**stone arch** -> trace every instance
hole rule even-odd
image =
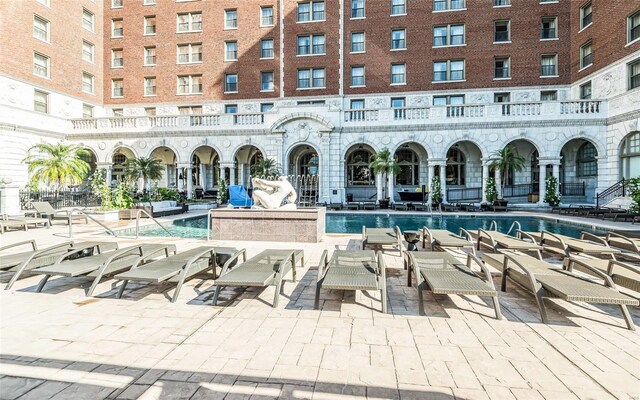
[[[379,151],[380,150],[381,150],[376,144],[370,141],[357,139],[348,143],[345,143],[343,148],[342,155],[342,160],[346,160],[347,155],[351,152],[352,148],[359,145],[366,146],[370,147],[374,153]]]
[[[318,147],[314,144],[305,141],[303,142],[298,142],[293,144],[286,150],[285,155],[285,159],[287,170],[286,168],[286,173],[290,175],[293,174],[298,174],[298,171],[291,171],[290,168],[291,162],[291,158],[297,150],[301,147],[309,147],[312,151],[316,153],[318,157],[318,173],[319,175],[319,170],[321,166],[322,154]]]
[[[394,148],[390,149],[394,155],[404,144],[414,144],[421,147],[426,154],[428,158],[430,157],[434,157],[435,153],[431,147],[425,143],[416,139],[404,139],[398,142],[397,142]]]
[[[222,159],[223,152],[216,146],[208,143],[204,143],[197,145],[193,148],[189,154],[189,156],[188,160],[192,160],[194,155],[196,154],[196,151],[204,147],[207,147],[215,151],[220,159]]]
[[[303,112],[289,114],[277,120],[271,127],[271,131],[275,133],[276,132],[283,133],[284,131],[283,126],[289,122],[300,119],[310,119],[315,121],[325,128],[320,130],[322,132],[330,132],[334,130],[335,126],[331,122],[324,118],[318,115],[313,113]]]
[[[468,142],[474,144],[480,152],[481,158],[489,156],[489,152],[486,146],[474,138],[468,137],[458,137],[460,138],[455,138],[445,143],[442,149],[443,153],[438,158],[446,158],[449,150],[452,147],[457,143],[464,142]],[[434,159],[436,156],[436,154],[433,154]]]
[[[537,143],[531,139],[526,137],[511,137],[506,140],[499,146],[494,150],[501,150],[515,142],[522,141],[527,143],[533,146],[533,148],[537,149],[540,157],[548,157],[549,155],[544,152],[542,147]],[[487,157],[488,157],[492,154],[488,152]]]
[[[558,152],[557,156],[560,157],[562,153],[563,148],[570,142],[574,140],[583,140],[591,143],[596,149],[598,156],[606,155],[606,146],[601,143],[595,138],[583,135],[571,135],[573,136],[566,137],[563,141],[559,143]],[[620,144],[622,146],[622,140]]]
[[[175,155],[176,159],[176,163],[180,163],[184,162],[180,157],[180,152],[173,145],[169,144],[160,144],[150,148],[147,154],[147,157],[151,157],[154,152],[156,150],[164,147],[170,149]]]
[[[124,149],[130,152],[133,156],[134,157],[138,157],[138,154],[132,146],[126,145],[121,143],[116,145],[106,154],[106,156],[103,162],[111,163],[114,155],[118,150],[123,149]]]
[[[265,157],[267,157],[267,153],[262,146],[252,142],[250,143],[242,143],[238,145],[229,153],[227,154],[231,156],[231,160],[221,160],[221,162],[232,162],[232,163],[236,161],[236,157],[238,153],[243,147],[250,146],[257,148],[263,155]],[[223,153],[218,153],[222,156]]]

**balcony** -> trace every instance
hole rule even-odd
[[[606,101],[596,100],[573,100],[567,101],[518,102],[504,103],[443,105],[435,106],[330,110],[324,105],[312,106],[318,110],[311,111],[333,122],[335,126],[373,128],[388,125],[393,127],[426,124],[439,124],[446,125],[458,123],[463,124],[507,123],[511,125],[520,121],[529,123],[607,118],[608,105]],[[71,121],[73,133],[82,134],[119,131],[126,132],[138,132],[170,130],[196,131],[205,130],[213,132],[237,130],[240,135],[244,128],[264,130],[266,133],[277,120],[289,114],[299,112],[301,106],[279,107],[279,112],[228,114],[166,115],[76,119]]]

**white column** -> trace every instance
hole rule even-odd
[[[192,171],[192,167],[190,164],[186,169],[187,189],[187,197],[188,199],[192,199],[193,195],[193,186]]]
[[[502,199],[502,181],[501,172],[499,168],[497,169],[495,169],[495,178],[496,186],[498,194],[498,198],[501,199]]]
[[[426,187],[428,191],[428,203],[431,204],[432,202],[432,196],[431,183],[435,174],[435,166],[430,163],[429,162],[428,169],[428,175],[427,177],[428,181]]]
[[[238,184],[243,185],[245,185],[244,163],[238,163]]]
[[[165,169],[164,174],[165,186],[167,189],[170,185],[169,178],[169,165],[167,164],[164,165]]]
[[[106,172],[106,175],[105,180],[107,184],[107,186],[111,186],[112,180],[113,180],[112,171],[112,166],[110,165],[105,168]]]
[[[383,181],[382,177],[383,175],[379,173],[378,172],[375,176],[376,190],[377,196],[376,196],[378,201],[382,200],[383,198]]]
[[[235,185],[235,167],[233,164],[229,167],[230,173],[230,185]]]
[[[559,192],[559,188],[558,186],[560,182],[560,162],[554,162],[552,165],[552,174],[558,184],[556,186],[556,192]]]
[[[542,205],[545,204],[544,197],[545,199],[546,193],[546,162],[540,162],[539,165],[539,200],[538,204]]]
[[[393,203],[394,201],[394,178],[395,178],[393,174],[388,174],[387,176],[388,194],[390,202]]]
[[[440,181],[442,193],[442,203],[447,203],[446,188],[446,165],[444,164],[439,164]]]
[[[226,169],[221,163],[219,166],[219,179],[221,180],[226,181]],[[214,182],[214,185],[217,185],[217,182]]]
[[[486,188],[487,190],[487,182],[489,178],[489,162],[485,161],[484,161],[482,165],[482,203],[487,203]]]
[[[200,178],[199,180],[199,184],[203,189],[204,191],[206,184],[206,165],[203,163],[201,163],[199,167],[200,169],[200,175],[199,173]]]
[[[184,189],[184,179],[183,168],[179,166],[176,169],[177,186],[178,190],[178,191],[182,192]],[[181,174],[183,177],[183,179],[180,179]]]

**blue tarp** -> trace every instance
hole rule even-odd
[[[249,207],[253,205],[253,199],[249,198],[245,189],[242,185],[231,185],[228,187],[229,195],[229,202],[232,206],[237,207]]]

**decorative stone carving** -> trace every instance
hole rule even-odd
[[[187,147],[189,144],[187,140],[183,140],[180,142],[180,146],[183,148],[187,148]]]
[[[557,138],[557,134],[554,132],[550,132],[545,135],[547,141],[555,141]]]
[[[437,134],[433,136],[433,142],[439,144],[443,142],[443,138],[442,135],[438,134]]]
[[[139,148],[144,149],[148,146],[147,145],[146,141],[142,140],[139,140],[137,144]]]
[[[253,189],[252,196],[254,207],[274,210],[275,209],[281,209],[288,210],[297,208],[295,203],[297,199],[297,193],[286,176],[281,176],[275,181],[257,178],[252,178]],[[286,197],[287,203],[284,205],[281,204]]]
[[[245,112],[249,113],[253,113],[257,112],[257,105],[253,103],[246,103],[241,105],[241,109]]]
[[[99,126],[104,129],[108,128],[109,122],[107,119],[99,119],[98,122]]]
[[[491,142],[496,142],[498,139],[498,135],[495,133],[493,133],[488,136],[488,140]]]
[[[231,144],[230,140],[226,139],[222,142],[223,147],[228,148],[229,148]]]
[[[426,106],[429,104],[428,99],[426,96],[417,96],[415,97],[411,97],[409,102],[411,106],[420,107]]]
[[[311,127],[309,123],[305,122],[301,122],[297,124],[297,125],[294,129],[296,133],[297,138],[301,141],[304,141],[308,139],[311,133]]]
[[[470,96],[470,100],[471,100],[470,104],[483,104],[488,102],[488,96],[484,94],[475,94]]]
[[[516,92],[514,98],[515,101],[522,102],[528,102],[532,100],[532,97],[530,92]]]
[[[158,107],[157,110],[157,115],[170,115],[175,114],[174,109],[171,107]]]
[[[203,108],[203,113],[206,114],[220,114],[222,111],[221,107],[219,105],[215,104],[208,104],[210,105],[205,105]]]
[[[105,142],[101,142],[98,144],[98,148],[101,150],[107,149],[106,148],[106,144]]]
[[[326,104],[328,105],[329,109],[329,111],[340,111],[342,107],[341,108],[341,104],[340,100],[328,100]]]
[[[391,142],[391,138],[388,136],[383,136],[380,140],[383,145],[389,145]]]
[[[140,116],[144,115],[144,109],[140,108],[130,108],[126,110],[126,114],[129,116]]]
[[[598,85],[601,87],[601,94],[598,98],[606,97],[610,96],[613,90],[614,82],[615,84],[615,79],[612,73],[608,73],[604,74],[601,79],[602,79],[602,85]]]
[[[373,99],[369,99],[368,102],[367,108],[379,108],[384,107],[384,105],[385,103],[383,98],[371,98]]]

